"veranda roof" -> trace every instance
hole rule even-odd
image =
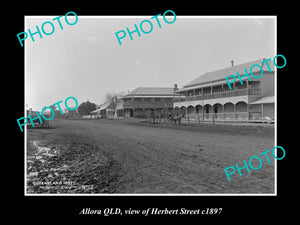
[[[249,104],[262,104],[271,103],[275,103],[275,96],[266,96],[268,97],[263,97]]]

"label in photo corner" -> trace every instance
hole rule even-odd
[[[65,190],[77,188],[79,187],[81,189],[86,191],[88,190],[92,190],[94,189],[93,185],[77,185],[75,181],[67,180],[61,180],[59,181],[33,181],[32,184],[34,186],[39,186],[39,188],[47,190],[51,189],[60,190]]]

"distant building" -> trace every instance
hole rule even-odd
[[[249,121],[274,120],[275,97],[274,96],[274,64],[270,61],[268,62],[272,72],[269,71],[266,64],[261,64],[262,59],[234,66],[232,61],[232,66],[227,68],[207,73],[204,74],[184,85],[182,89],[177,90],[178,96],[175,100],[174,105],[175,114],[187,115],[190,119],[201,120],[208,120],[239,121]],[[250,67],[255,64],[259,64],[263,67],[263,75],[259,78],[253,78],[249,72],[251,80],[250,82],[247,77],[242,77],[243,85],[240,82],[238,77],[233,85],[231,91],[226,82],[225,77],[232,74],[236,75],[237,71],[242,76],[246,74],[245,69],[250,72]],[[259,77],[260,73],[258,66],[256,72],[253,68],[253,74]]]
[[[91,114],[91,118],[114,118],[117,102],[116,104],[116,99],[115,97],[112,101],[106,102],[103,104],[98,106],[96,110],[93,111],[89,114]]]
[[[169,112],[173,112],[173,107],[174,95],[174,91],[177,90],[177,85],[174,85],[174,88],[164,87],[139,87],[135,89],[126,95],[122,97],[117,103],[117,107],[116,108],[118,117],[128,117],[145,118],[149,116],[162,116]]]

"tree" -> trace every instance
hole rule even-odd
[[[48,107],[52,108],[55,113],[55,118],[59,118],[60,119],[65,118],[64,112],[63,112],[63,116],[61,113],[59,108],[57,108],[59,107],[55,105],[51,105]],[[64,111],[62,109],[60,110]],[[49,112],[50,114],[50,111]]]
[[[64,112],[63,118],[70,119],[74,119],[79,118],[79,116],[77,112],[77,110],[72,111],[66,110],[66,112]]]
[[[77,109],[79,114],[82,116],[85,115],[89,115],[92,110],[93,112],[96,108],[96,104],[94,103],[92,103],[88,101],[86,102],[84,102],[79,105]]]
[[[50,109],[51,108],[55,111],[57,111],[57,106],[53,105],[50,105]]]

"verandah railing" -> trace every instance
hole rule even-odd
[[[188,120],[201,121],[209,121],[213,120],[220,121],[270,121],[270,119],[265,118],[267,117],[262,117],[262,112],[231,112],[211,113],[206,113],[202,114],[202,112],[198,113],[190,113],[184,114],[184,118]],[[271,121],[273,121],[272,118]]]
[[[189,101],[200,100],[205,99],[203,100],[210,99],[221,98],[238,96],[253,95],[260,95],[261,93],[261,89],[237,89],[235,90],[227,91],[211,93],[202,94],[202,95],[189,96],[185,97],[181,96],[180,98],[175,98],[175,102],[180,102]]]
[[[186,113],[185,118],[191,119],[202,120],[212,120],[213,118],[217,120],[244,120],[248,119],[249,115],[249,113],[247,112],[235,112],[237,113],[231,112],[228,112],[224,113],[203,113],[205,114],[199,113],[197,114],[193,113],[187,114]]]

